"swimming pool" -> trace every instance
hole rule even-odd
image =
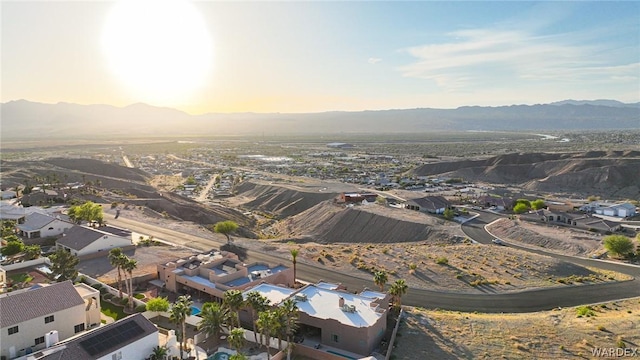
[[[207,358],[207,360],[227,360],[229,359],[231,355],[225,352],[217,352]]]
[[[194,306],[192,306],[191,309],[191,315],[198,315],[201,311],[202,310]]]

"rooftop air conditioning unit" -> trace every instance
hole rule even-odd
[[[298,301],[305,302],[307,301],[307,295],[305,294],[296,294],[294,298]]]

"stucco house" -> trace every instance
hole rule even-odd
[[[85,226],[75,225],[62,234],[64,235],[56,241],[56,247],[64,249],[79,257],[99,253],[103,253],[105,257],[112,248],[125,248],[133,245],[132,239],[124,236],[117,235],[111,232],[104,231],[99,228],[93,228]]]
[[[409,200],[406,202],[404,206],[406,209],[413,210],[435,214],[442,214],[446,209],[451,207],[451,203],[442,196],[428,196],[426,197]]]
[[[294,286],[293,269],[280,264],[273,266],[263,263],[245,264],[238,260],[237,255],[223,250],[209,253],[196,255],[157,265],[159,281],[158,285],[163,286],[170,291],[181,294],[190,294],[197,297],[208,297],[213,300],[223,300],[225,290],[235,289],[240,290],[252,287],[262,282],[274,284],[282,284],[286,286]]]
[[[26,360],[72,360],[85,359],[108,360],[140,360],[147,359],[155,347],[159,345],[158,328],[141,314],[134,314],[110,324],[102,326],[72,339],[62,342],[57,345],[30,355]]]
[[[24,223],[20,224],[16,226],[20,235],[29,238],[41,238],[61,235],[64,232],[74,226],[74,224],[59,218],[36,212],[26,215]]]
[[[636,213],[636,208],[633,204],[629,203],[613,203],[601,202],[595,201],[581,207],[580,210],[606,216],[620,217],[624,218],[634,216]]]
[[[10,360],[51,346],[57,342],[71,337],[91,327],[97,327],[100,323],[100,295],[98,291],[85,284],[73,285],[72,281],[67,281],[48,285],[37,285],[31,288],[7,293],[0,295],[0,342],[1,346],[0,355]]]
[[[390,296],[387,294],[366,289],[358,294],[346,291],[344,287],[337,284],[320,282],[316,284],[310,284],[298,290],[269,284],[262,284],[246,290],[242,295],[246,297],[249,292],[256,291],[270,300],[272,306],[277,306],[287,299],[291,298],[295,300],[300,313],[299,322],[300,326],[298,333],[305,334],[306,341],[296,346],[314,346],[319,344],[367,357],[378,347],[386,330]],[[249,312],[244,310],[240,314],[243,321],[249,321]]]

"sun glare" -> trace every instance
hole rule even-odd
[[[204,22],[198,10],[186,0],[123,0],[115,4],[108,17],[103,32],[103,49],[106,55],[110,69],[120,80],[126,84],[137,100],[166,105],[187,101],[197,89],[204,85],[212,60],[212,44]]]

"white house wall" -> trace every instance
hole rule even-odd
[[[132,240],[113,235],[103,235],[101,238],[95,241],[84,248],[78,251],[76,255],[81,256],[95,253],[100,252],[107,252],[113,248],[122,247],[132,245]]]
[[[51,237],[61,235],[65,231],[69,229],[75,225],[58,219],[56,219],[42,228],[40,232],[40,237],[44,238],[45,237]]]
[[[115,357],[124,360],[142,360],[147,358],[153,351],[154,347],[159,346],[159,338],[158,331],[139,340],[125,346],[115,351],[97,359],[98,360],[112,360],[114,355],[119,353],[122,355]]]

